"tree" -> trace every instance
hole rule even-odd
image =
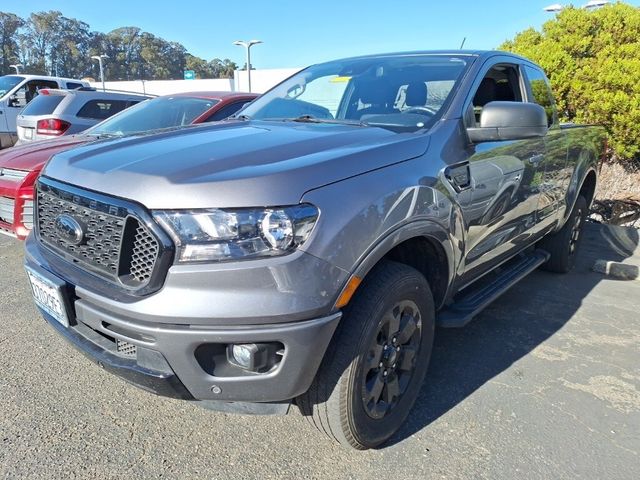
[[[616,159],[629,160],[640,158],[640,9],[623,3],[617,3],[592,11],[584,9],[566,8],[553,19],[544,24],[541,31],[530,29],[520,33],[512,40],[506,42],[499,48],[520,54],[533,60],[545,70],[554,89],[561,119],[567,121],[602,124],[607,130],[610,146]]]
[[[24,21],[15,14],[0,12],[0,75],[8,73],[13,73],[9,65],[18,63],[19,59],[18,54],[18,45],[17,38],[18,30],[24,25]]]
[[[0,74],[10,73],[9,64],[22,62],[24,72],[36,74],[49,74],[77,78],[89,75],[99,79],[98,64],[90,58],[95,55],[108,55],[105,65],[105,78],[113,80],[160,79],[182,79],[184,69],[194,70],[199,78],[231,78],[237,66],[228,59],[215,59],[210,62],[188,53],[182,44],[163,39],[134,26],[120,27],[108,33],[92,32],[89,25],[77,19],[64,17],[60,11],[34,12],[26,21],[11,13],[0,12]]]

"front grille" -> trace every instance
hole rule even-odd
[[[39,239],[72,262],[130,288],[142,287],[150,281],[161,249],[158,241],[142,222],[125,208],[111,205],[59,189],[39,184],[37,191],[37,218]],[[62,235],[56,226],[56,220],[62,215],[69,215],[80,225],[83,232],[82,239],[78,244]]]
[[[0,221],[4,222],[8,224],[12,225],[14,220],[14,207],[15,203],[14,199],[5,197],[0,197]]]
[[[130,265],[130,277],[143,284],[148,281],[153,270],[154,264],[158,255],[158,243],[146,228],[142,225],[138,224],[135,234],[135,238]]]
[[[33,229],[33,201],[25,201],[23,205],[21,220],[22,224],[28,229]]]
[[[137,353],[137,346],[122,340],[116,339],[116,350],[118,354],[129,357],[136,357]]]
[[[13,181],[20,181],[24,179],[31,172],[27,171],[5,168],[1,168],[0,171],[0,178],[1,178]]]

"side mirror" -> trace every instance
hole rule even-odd
[[[19,107],[20,105],[20,101],[17,95],[15,93],[8,98],[7,105],[10,107]]]
[[[540,105],[533,103],[495,101],[488,103],[483,107],[480,120],[480,127],[466,128],[471,143],[477,143],[493,141],[514,140],[542,137],[547,134],[548,124],[546,112]]]

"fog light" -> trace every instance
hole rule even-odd
[[[239,345],[232,345],[232,355],[233,359],[237,365],[247,369],[250,369],[253,363],[253,359],[254,359],[258,350],[258,346],[255,344],[243,344]]]
[[[269,343],[233,344],[228,346],[227,351],[227,357],[229,362],[239,367],[249,371],[261,373],[269,371],[277,364],[284,354],[284,349],[281,343],[277,342],[275,343]]]

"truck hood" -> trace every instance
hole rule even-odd
[[[428,147],[428,135],[395,133],[379,128],[329,124],[253,121],[230,121],[217,124],[190,127],[161,133],[137,135],[85,145],[56,155],[47,165],[43,174],[49,177],[95,191],[136,201],[151,209],[275,206],[298,203],[305,192],[324,185],[422,155]]]
[[[42,169],[43,165],[55,154],[71,147],[92,141],[93,137],[78,135],[71,135],[60,138],[29,143],[12,147],[8,149],[0,151],[0,168],[8,168],[29,171]]]

